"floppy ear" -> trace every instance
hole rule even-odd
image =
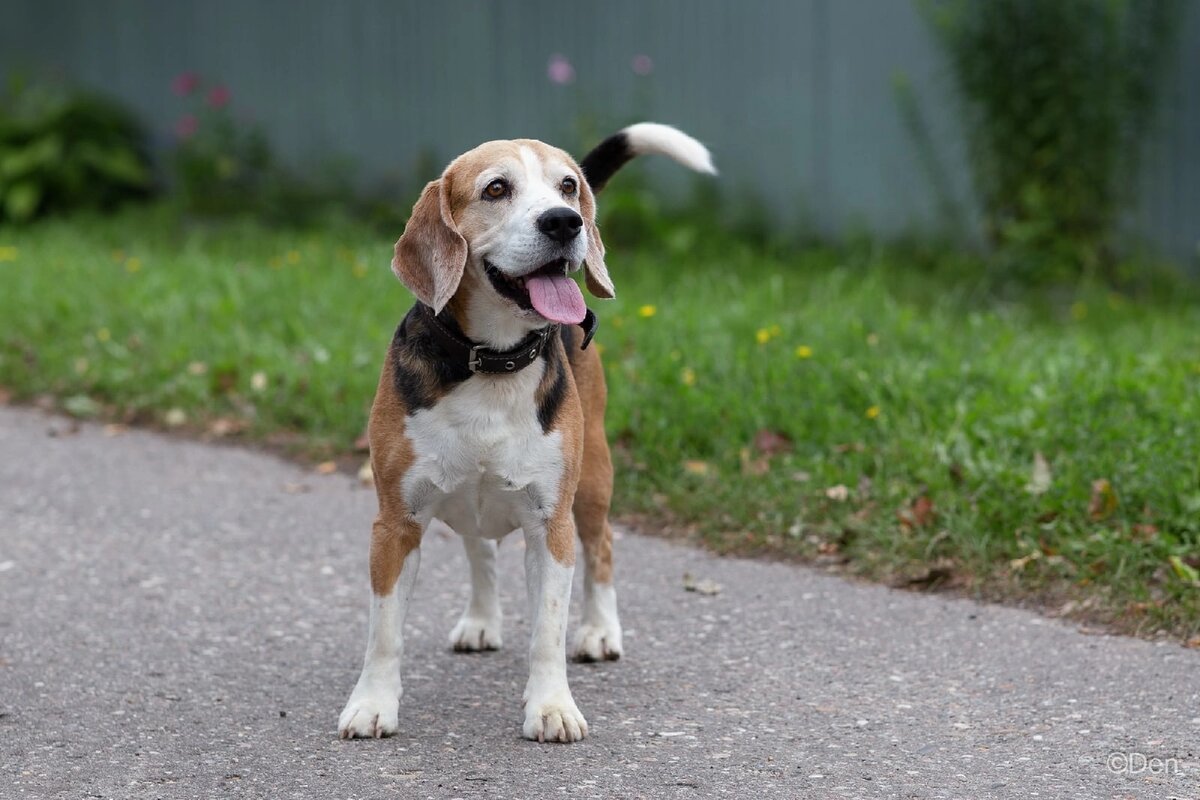
[[[604,259],[605,249],[595,219],[595,200],[591,189],[584,178],[580,185],[580,208],[588,243],[585,259],[585,275],[587,288],[595,296],[601,298],[614,298],[615,289],[607,271]]]
[[[415,206],[402,235],[395,245],[392,269],[401,282],[423,303],[439,312],[454,294],[462,278],[468,254],[467,243],[457,230],[450,212],[448,192],[442,179],[427,184]]]

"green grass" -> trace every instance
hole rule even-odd
[[[793,556],[890,582],[952,586],[986,596],[1041,601],[1130,630],[1166,630],[1186,638],[1200,632],[1200,293],[1188,285],[1141,300],[1099,289],[1001,291],[967,274],[970,260],[918,258],[871,248],[799,251],[737,244],[678,227],[636,248],[611,236],[609,263],[620,296],[595,304],[610,384],[609,429],[618,464],[618,510],[649,528],[690,531],[718,550]],[[391,332],[411,301],[388,271],[391,241],[370,229],[342,223],[307,232],[269,230],[253,224],[187,225],[160,207],[112,218],[53,222],[26,229],[0,229],[0,384],[22,401],[49,394],[76,413],[161,424],[169,416],[202,430],[216,419],[249,424],[243,435],[260,441],[298,430],[309,455],[347,452],[360,434]],[[767,455],[756,444],[766,430],[782,437]],[[1032,472],[1038,452],[1050,468],[1037,487]]]

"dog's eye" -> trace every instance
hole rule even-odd
[[[493,200],[503,198],[509,194],[509,184],[504,179],[496,179],[489,183],[484,190],[484,198]]]
[[[562,181],[560,185],[561,190],[564,195],[570,196],[575,194],[577,190],[577,183],[575,179],[571,177],[565,177]]]

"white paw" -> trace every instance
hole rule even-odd
[[[473,617],[463,616],[451,631],[449,638],[452,647],[455,651],[464,652],[488,651],[500,649],[502,645],[501,624],[499,619],[489,620]]]
[[[621,627],[616,624],[604,626],[584,624],[577,629],[572,650],[574,660],[581,662],[592,662],[618,660],[623,654]]]
[[[561,693],[546,701],[526,703],[523,730],[525,738],[542,742],[558,742],[567,743],[579,741],[585,738],[588,732],[588,725],[569,693]]]
[[[356,687],[340,716],[338,724],[339,735],[341,739],[360,738],[380,738],[395,734],[398,730],[398,709],[401,692],[377,687]]]

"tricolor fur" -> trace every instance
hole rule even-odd
[[[707,151],[698,142],[668,126],[641,123],[607,139],[579,164],[564,152],[536,140],[490,141],[454,160],[439,179],[426,186],[394,251],[393,270],[419,300],[397,329],[383,367],[371,415],[369,435],[379,508],[371,538],[370,581],[373,595],[364,668],[338,723],[342,738],[385,736],[397,731],[403,620],[415,585],[422,534],[437,519],[462,535],[471,570],[471,596],[449,639],[455,651],[478,651],[502,646],[502,620],[495,580],[496,543],[516,528],[524,531],[531,628],[530,671],[524,694],[524,736],[541,741],[578,741],[589,729],[567,686],[565,637],[577,533],[586,565],[583,620],[574,640],[574,657],[591,662],[621,657],[622,635],[612,578],[612,534],[608,519],[613,471],[603,423],[606,389],[597,348],[582,349],[582,337],[574,328],[586,310],[571,273],[583,271],[588,289],[599,298],[615,295],[595,218],[594,191],[635,154],[661,152],[699,171],[713,172]],[[505,352],[546,326],[554,327],[529,367],[506,374],[482,374],[449,356],[444,329],[485,348]]]

